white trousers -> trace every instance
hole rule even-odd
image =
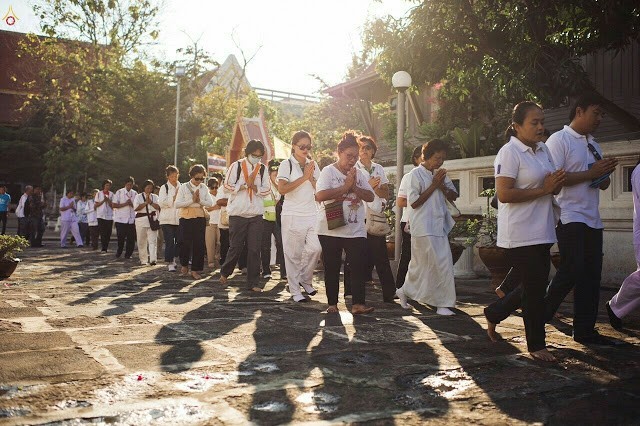
[[[309,294],[314,291],[312,284],[314,270],[320,257],[322,250],[316,230],[317,216],[288,216],[282,216],[282,237],[283,247],[289,290],[295,301],[302,297],[300,286],[301,284]]]
[[[146,264],[149,262],[157,262],[157,238],[158,232],[153,230],[147,226],[145,227],[136,225],[137,242],[139,258],[142,264]]]
[[[640,306],[640,244],[634,245],[637,265],[637,270],[628,276],[623,282],[618,292],[612,298],[610,302],[611,309],[618,318],[622,318],[624,317]]]
[[[83,240],[79,230],[78,221],[61,221],[60,242],[61,247],[66,247],[66,242],[69,231],[71,231],[77,246],[83,246]]]

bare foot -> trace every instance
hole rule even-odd
[[[339,311],[336,305],[330,305],[327,309],[326,313],[338,313]]]
[[[259,287],[253,287],[252,286],[251,291],[256,292],[262,292],[262,289]]]
[[[530,356],[531,355],[533,359],[548,362],[556,362],[557,360],[546,348],[541,350],[533,352],[530,352]]]
[[[181,267],[180,271],[180,275],[184,276],[188,275],[189,270],[188,267]]]
[[[506,294],[499,288],[501,287],[497,287],[495,290],[495,292],[498,296],[500,298],[504,298]]]
[[[192,271],[191,272],[191,277],[195,279],[195,280],[199,280],[203,278],[202,277],[198,272]]]
[[[360,304],[354,304],[352,307],[351,311],[352,315],[368,314],[374,311],[374,307],[367,307],[366,305]]]
[[[226,287],[228,284],[228,280],[226,276],[221,275],[219,280],[222,285]]]
[[[497,332],[496,333],[496,328],[497,324],[487,321],[487,334],[489,338],[493,343],[498,342],[499,338],[499,336]]]

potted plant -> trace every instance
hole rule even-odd
[[[29,246],[29,242],[24,238],[20,236],[0,235],[0,280],[3,280],[11,276],[20,261],[21,260],[14,256],[24,248]]]
[[[495,195],[495,189],[492,188],[481,191],[480,196],[486,197],[487,203],[486,211],[482,215],[482,220],[467,220],[467,227],[472,241],[478,248],[478,253],[480,258],[490,272],[492,280],[491,285],[493,290],[500,285],[509,271],[510,267],[506,257],[506,250],[497,246],[497,216],[494,209],[490,205],[491,198]]]
[[[389,259],[393,259],[395,256],[395,228],[396,214],[394,210],[395,204],[395,198],[392,196],[387,202],[384,211],[388,223],[391,231],[386,237],[387,254]]]
[[[460,258],[466,247],[472,245],[471,236],[470,232],[474,232],[473,226],[469,228],[470,219],[465,222],[463,221],[457,221],[448,236],[454,266]]]

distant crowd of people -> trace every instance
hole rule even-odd
[[[158,187],[149,179],[136,191],[131,177],[113,194],[111,180],[104,180],[102,188],[76,198],[71,190],[60,201],[60,245],[65,248],[70,231],[78,246],[88,245],[94,250],[108,251],[114,222],[117,234],[116,258],[132,258],[136,244],[141,265],[157,265],[158,233],[164,238],[164,261],[170,271],[201,280],[206,263],[212,272],[219,268],[219,280],[225,286],[236,267],[246,271],[246,287],[253,292],[261,292],[265,279],[271,279],[272,237],[281,279],[286,280],[293,302],[301,303],[316,295],[312,276],[321,259],[329,313],[338,312],[340,273],[344,269],[344,296],[352,298],[351,311],[353,315],[370,313],[375,309],[366,303],[366,289],[375,266],[381,284],[383,301],[411,308],[409,300],[433,306],[438,315],[455,315],[456,293],[448,235],[455,224],[448,207],[459,196],[443,165],[447,157],[447,144],[437,138],[415,148],[412,158],[414,169],[403,177],[395,202],[402,210],[402,251],[395,280],[387,254],[385,237],[390,231],[385,212],[390,195],[389,182],[382,166],[374,161],[378,146],[372,137],[348,130],[337,144],[337,161],[321,169],[312,158],[312,136],[303,130],[292,135],[292,154],[287,160],[264,163],[265,145],[257,139],[247,142],[244,158],[230,164],[225,174],[207,178],[207,170],[199,163],[190,167],[187,182],[179,183],[180,171],[173,165],[166,167],[167,182]],[[496,291],[500,297],[485,309],[490,340],[498,340],[497,325],[517,309],[522,308],[528,349],[535,359],[554,361],[545,344],[545,323],[551,320],[567,293],[574,290],[574,340],[586,344],[612,344],[594,329],[599,305],[603,249],[603,225],[599,212],[599,191],[607,188],[618,160],[604,157],[592,135],[600,123],[603,113],[600,98],[588,95],[578,99],[571,111],[570,124],[546,139],[543,108],[531,101],[515,105],[505,144],[494,161],[498,216],[497,245],[505,249],[512,269],[508,280]],[[605,304],[612,326],[622,328],[622,318],[640,305],[640,167],[632,173],[634,209],[634,245],[638,269],[625,280],[618,294]],[[28,236],[34,248],[42,244],[44,198],[40,187],[27,187],[18,204],[19,234]],[[560,268],[549,284],[550,249],[557,241],[560,253]],[[0,186],[0,214],[8,203]],[[6,214],[0,216],[5,230]]]

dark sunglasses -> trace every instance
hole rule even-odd
[[[310,145],[296,145],[297,148],[301,150],[306,151],[311,150],[312,146]]]

